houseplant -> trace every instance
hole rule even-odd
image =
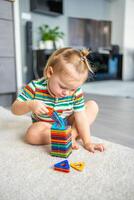
[[[39,27],[39,30],[41,41],[42,42],[44,43],[44,48],[48,49],[52,49],[54,48],[56,43],[58,40],[63,38],[64,34],[62,31],[61,32],[59,26],[54,26],[56,27],[52,28],[48,25],[47,24],[43,24],[43,25]]]

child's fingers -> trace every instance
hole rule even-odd
[[[103,150],[104,152],[104,148],[103,144],[96,144],[95,146],[95,150],[98,150],[102,152]]]
[[[105,145],[102,144],[103,148],[103,151],[107,150],[106,149]]]
[[[43,104],[40,104],[37,110],[39,110],[40,113],[43,114],[47,113],[48,111],[47,107]]]
[[[90,144],[89,143],[85,145],[85,148],[89,151],[93,153],[95,153],[95,150],[102,152],[105,150],[105,146],[102,144],[92,144],[94,143]]]
[[[45,106],[42,106],[38,108],[33,112],[38,115],[47,113],[47,108],[46,110]]]
[[[102,150],[103,151],[105,151],[106,147],[105,149],[105,145],[101,144]]]
[[[94,146],[95,148],[94,144],[85,144],[85,148],[89,151],[93,153],[95,152],[95,150]]]
[[[94,147],[93,146],[89,148],[91,149],[89,151],[93,153],[95,153]]]
[[[49,112],[47,108],[44,106],[43,109],[44,113],[48,113]]]

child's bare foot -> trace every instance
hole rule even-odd
[[[79,146],[75,139],[72,139],[72,149],[76,149],[75,150],[79,149]]]

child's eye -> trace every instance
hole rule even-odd
[[[62,90],[63,89],[67,89],[67,88],[60,86]]]
[[[61,85],[60,84],[60,88],[64,90],[69,90],[73,92],[77,89],[69,89]]]
[[[68,89],[65,87],[60,85],[60,88],[63,89]]]

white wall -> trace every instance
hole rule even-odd
[[[124,20],[125,4],[125,0],[113,0],[108,2],[109,6],[107,8],[107,16],[112,22],[112,39],[111,37],[112,44],[118,44],[120,47],[121,52],[123,52],[123,48],[124,32]]]
[[[85,1],[79,0],[67,0],[63,1],[65,2],[65,14],[66,16],[77,17],[85,18],[100,19],[106,19],[105,16],[105,7],[107,2],[104,1],[106,0],[83,0]]]
[[[123,75],[123,79],[126,80],[134,80],[134,0],[126,0],[125,13],[124,30],[124,56]]]
[[[112,22],[112,43],[114,44],[118,44],[120,47],[123,54],[123,63],[122,76],[123,80],[125,80],[129,81],[134,80],[134,0],[111,0],[113,1],[109,1],[110,7],[109,5],[107,11],[108,11],[107,15]]]

